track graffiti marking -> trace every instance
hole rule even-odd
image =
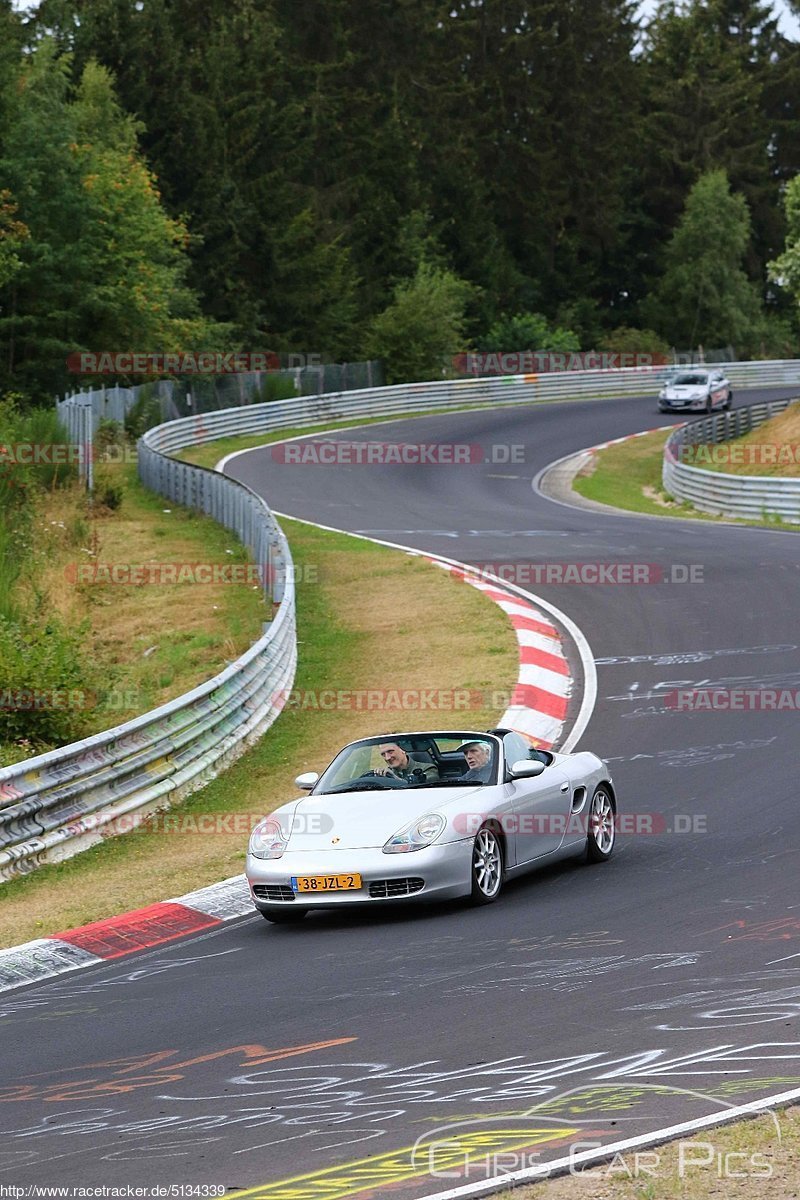
[[[788,940],[800,937],[800,917],[782,917],[767,921],[753,923],[741,918],[694,936],[705,936],[717,932],[734,931],[727,934],[726,940],[740,941],[745,940],[771,941]]]
[[[139,1116],[123,1106],[129,1098],[124,1092],[97,1097],[107,1106],[90,1106],[70,1092],[71,1102],[25,1123],[9,1124],[1,1130],[0,1172],[13,1170],[14,1164],[55,1161],[59,1142],[67,1148],[60,1153],[89,1155],[93,1163],[134,1160],[144,1156],[194,1162],[199,1144],[210,1146],[224,1136],[233,1154],[246,1154],[294,1140],[312,1153],[325,1153],[333,1148],[388,1139],[400,1119],[427,1126],[447,1120],[484,1129],[502,1119],[507,1133],[512,1121],[524,1120],[527,1132],[554,1124],[580,1127],[648,1117],[647,1094],[721,1102],[723,1090],[737,1089],[742,1095],[765,1090],[776,1079],[796,1084],[791,1072],[800,1075],[800,1041],[735,1044],[726,1041],[686,1055],[668,1044],[621,1055],[595,1051],[548,1059],[531,1059],[518,1055],[447,1069],[436,1059],[398,1066],[380,1062],[289,1061],[269,1063],[269,1056],[304,1052],[301,1046],[272,1051],[257,1046],[243,1073],[222,1079],[213,1094],[179,1093],[169,1088],[168,1074],[196,1064],[196,1058],[171,1066],[158,1055],[113,1060],[119,1075],[111,1082],[136,1084],[142,1075],[159,1083],[159,1113]],[[386,1164],[398,1154],[383,1156],[377,1144],[375,1161],[384,1162],[385,1176],[360,1176],[346,1186],[397,1182]],[[336,1197],[342,1176],[328,1173],[315,1182],[313,1195],[325,1196],[328,1179]],[[548,1128],[548,1139],[568,1132]],[[283,1180],[281,1186],[298,1187],[297,1180]]]
[[[774,736],[769,738],[755,739],[748,741],[738,741],[698,747],[685,747],[661,750],[654,753],[638,753],[628,756],[606,756],[605,762],[626,762],[649,761],[661,766],[674,767],[692,767],[731,758],[738,752],[766,748],[778,739]]]
[[[182,1061],[155,1066],[178,1054],[177,1050],[162,1050],[140,1056],[110,1060],[42,1073],[46,1076],[93,1070],[110,1070],[111,1078],[92,1077],[43,1085],[32,1083],[24,1083],[0,1087],[0,1102],[29,1101],[58,1102],[124,1094],[145,1088],[157,1088],[182,1080],[189,1068],[231,1056],[237,1056],[243,1065],[254,1066],[353,1042],[356,1037],[344,1037],[336,1039],[277,1049],[269,1049],[259,1045],[240,1045],[212,1052]]]
[[[698,663],[719,657],[764,654],[777,654],[784,655],[798,649],[796,644],[784,644],[741,648],[729,648],[710,650],[700,650],[618,656],[599,657],[595,659],[595,664],[601,666],[649,663],[660,666],[685,665]]]
[[[562,1143],[580,1131],[576,1128],[533,1127],[527,1130],[478,1130],[452,1137],[419,1141],[413,1145],[349,1163],[304,1174],[237,1193],[239,1200],[339,1200],[358,1193],[425,1177],[443,1180],[457,1180],[469,1174],[469,1168],[477,1163],[491,1162],[500,1155],[519,1150]]]

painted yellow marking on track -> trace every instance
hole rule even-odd
[[[579,1132],[575,1127],[540,1127],[476,1130],[466,1133],[421,1140],[414,1145],[333,1167],[311,1172],[238,1192],[237,1200],[246,1197],[256,1200],[343,1200],[360,1192],[428,1176],[445,1187],[445,1182],[467,1177],[469,1165],[511,1151],[561,1141]]]

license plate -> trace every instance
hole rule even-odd
[[[338,874],[334,875],[323,875],[291,878],[291,886],[296,893],[319,893],[343,890],[357,890],[361,888],[362,882],[360,874]]]

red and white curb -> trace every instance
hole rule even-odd
[[[432,563],[474,587],[496,603],[508,615],[517,637],[520,659],[518,682],[511,698],[511,703],[500,719],[499,726],[513,729],[523,734],[541,748],[551,749],[559,740],[566,719],[573,681],[563,647],[561,634],[547,614],[528,601],[462,566],[435,558],[429,558]]]
[[[661,426],[619,437],[587,448],[577,453],[594,453],[614,445],[621,444],[634,439],[651,435],[651,434],[664,432],[669,429],[677,428],[679,426]]]
[[[0,951],[0,992],[43,980],[84,967],[170,942],[188,935],[212,929],[231,919],[252,913],[253,907],[244,875],[228,879],[183,896]]]

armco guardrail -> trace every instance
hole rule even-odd
[[[705,469],[686,462],[686,448],[704,445],[716,445],[740,437],[786,409],[794,400],[781,400],[741,408],[694,421],[675,430],[665,445],[663,460],[662,477],[665,490],[676,499],[689,504],[702,511],[732,517],[762,519],[765,515],[776,516],[790,523],[800,523],[800,477],[738,475]]]
[[[289,548],[266,503],[244,486],[208,470],[171,460],[143,445],[139,469],[145,482],[173,500],[203,511],[239,535],[263,571],[264,582],[273,599],[273,619],[263,636],[239,659],[214,678],[173,701],[130,722],[68,746],[0,770],[0,881],[30,872],[42,864],[67,858],[111,834],[129,829],[137,818],[166,806],[206,783],[263,733],[276,718],[293,683],[296,661],[294,589]]]
[[[168,455],[185,446],[237,435],[253,435],[359,416],[365,417],[403,415],[425,410],[476,405],[494,405],[633,396],[656,392],[672,367],[658,367],[574,372],[568,371],[526,376],[448,380],[399,385],[249,405],[245,409],[234,408],[176,420],[147,431],[144,442]],[[734,387],[752,388],[800,384],[800,360],[726,364],[726,372]]]
[[[202,510],[239,534],[258,562],[264,563],[278,607],[269,630],[249,651],[218,676],[176,700],[123,725],[74,744],[0,770],[0,879],[10,878],[81,851],[138,814],[161,808],[205,783],[272,723],[279,710],[280,697],[292,687],[296,660],[294,592],[288,546],[265,502],[247,489],[212,472],[167,457],[181,448],[232,435],[258,434],[352,417],[404,415],[423,410],[655,394],[666,368],[551,373],[534,376],[450,380],[337,393],[246,406],[179,419],[149,430],[139,442],[139,467],[143,482],[173,500]],[[800,384],[800,362],[792,361],[730,364],[725,368],[735,388]]]

